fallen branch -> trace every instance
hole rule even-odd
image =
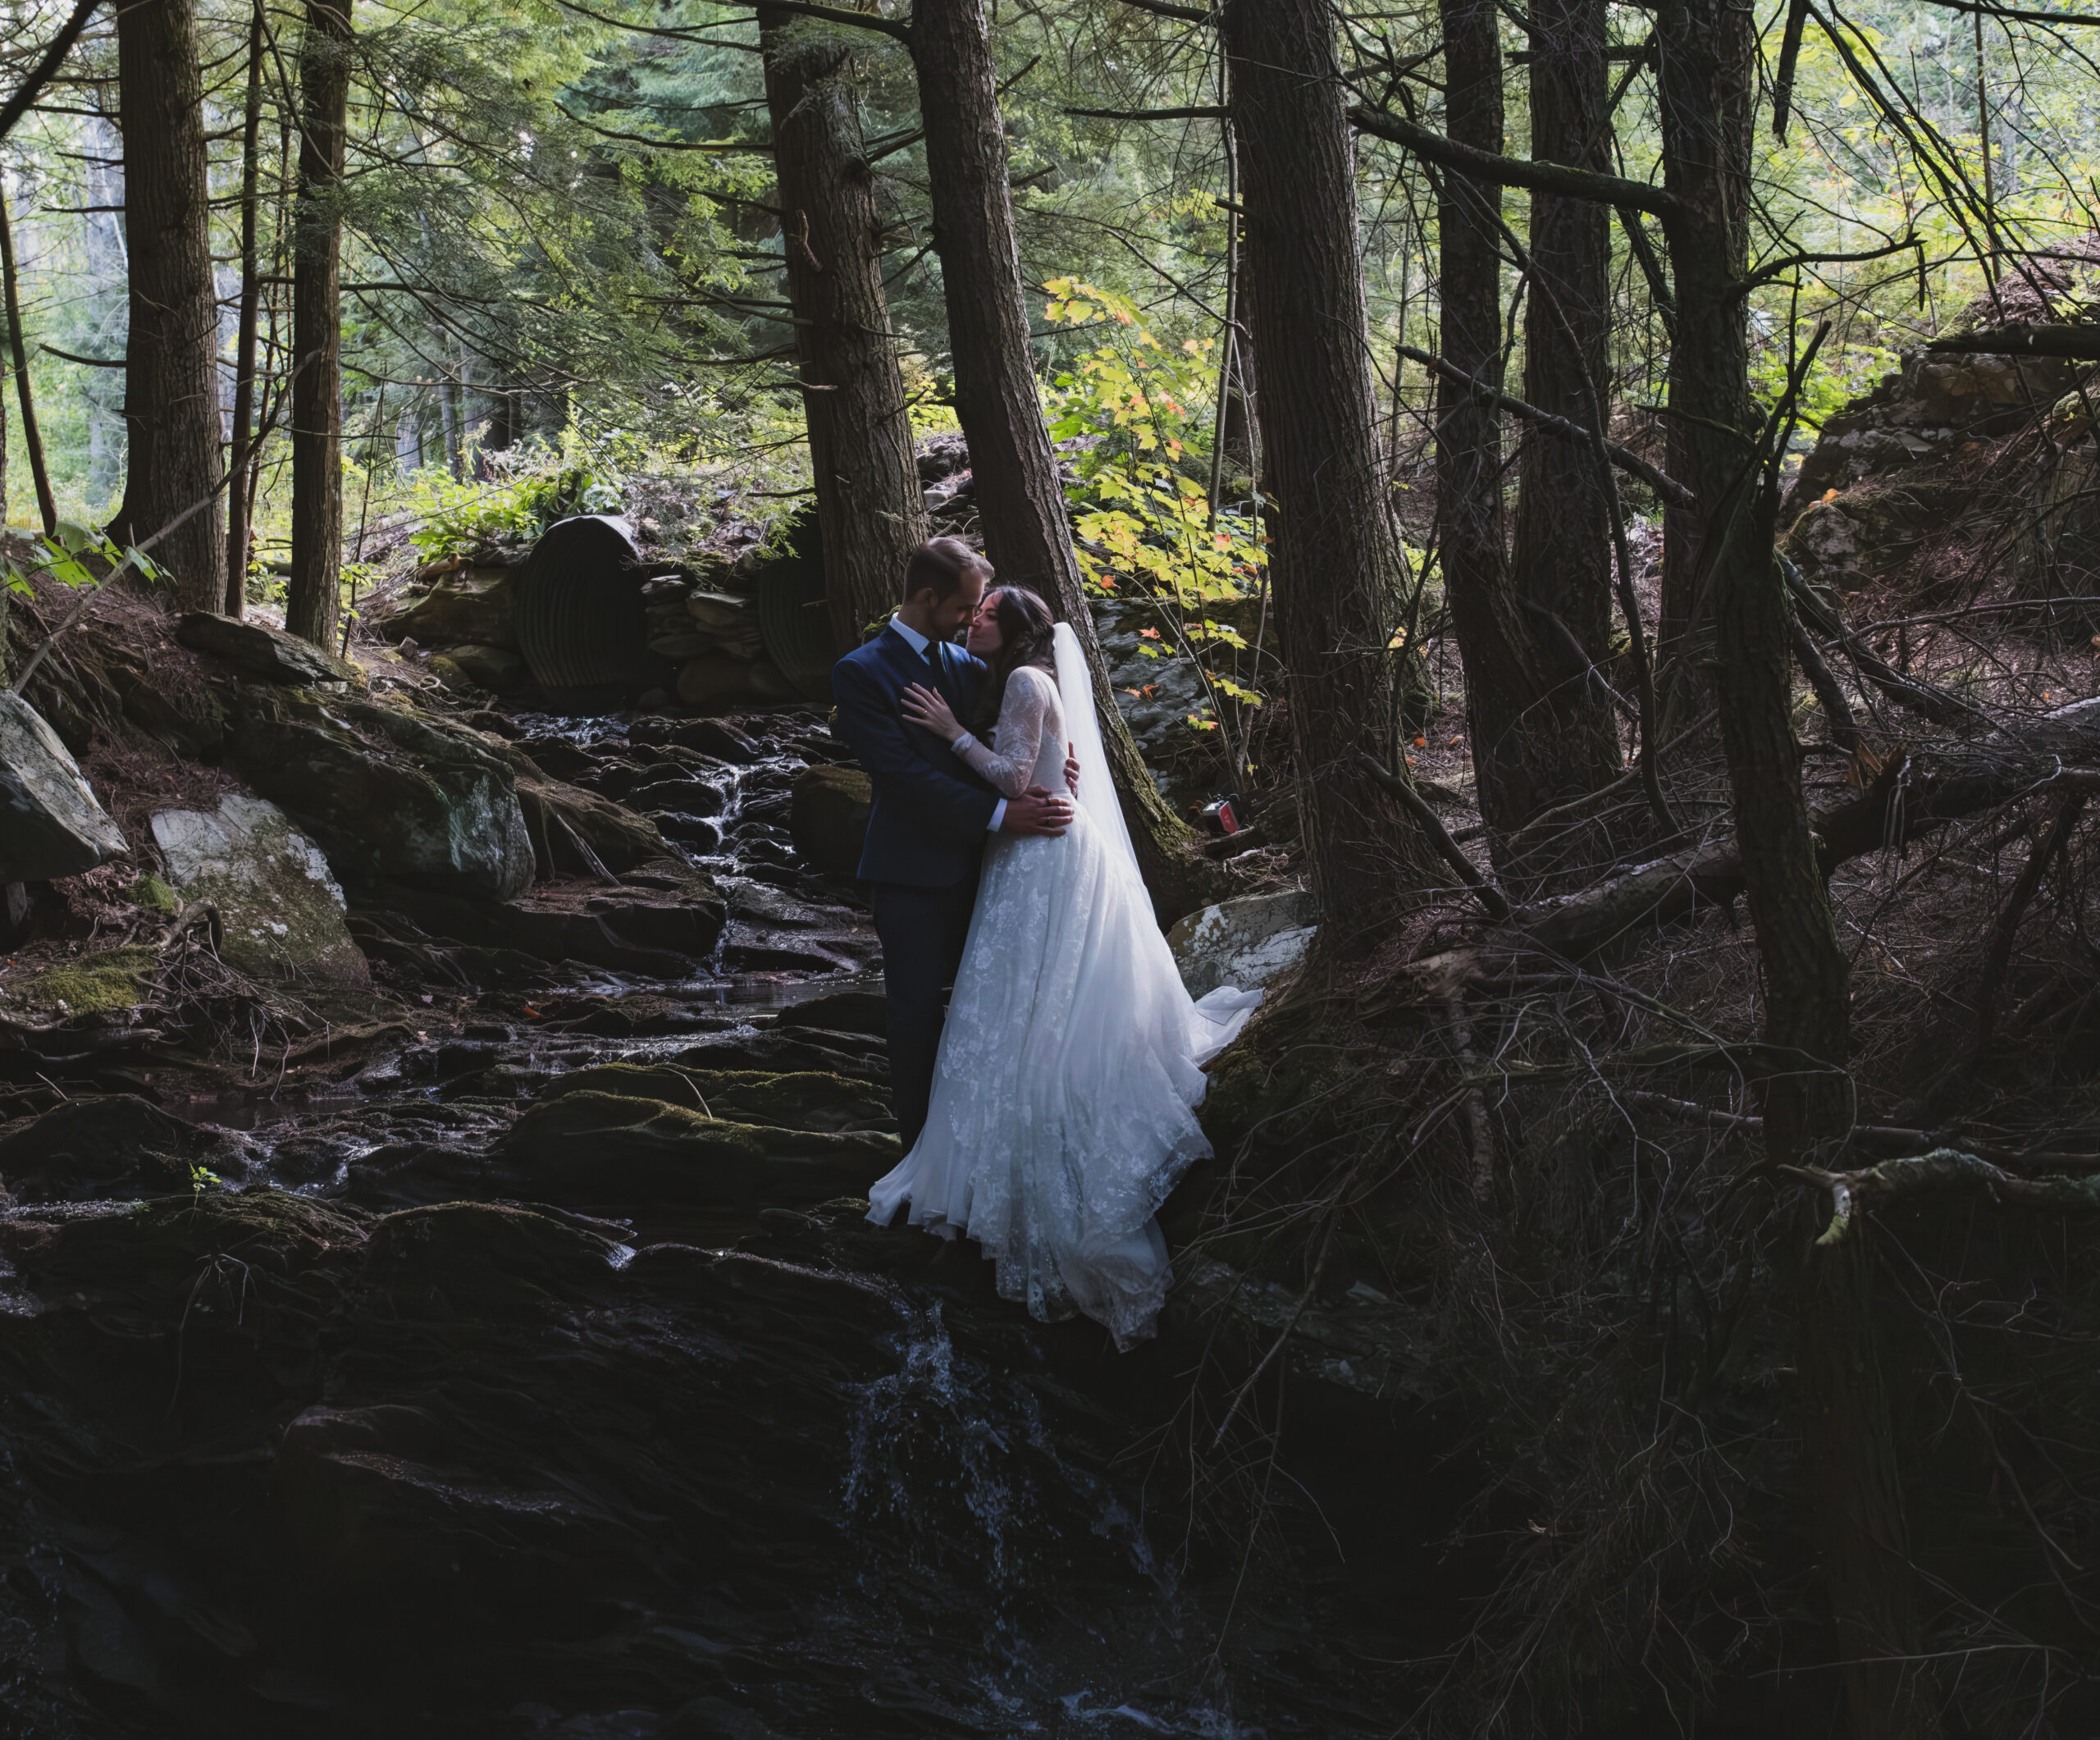
[[[1924,347],[1929,353],[2029,354],[2089,361],[2100,360],[2100,325],[2021,325],[1942,337],[1931,341]]]
[[[1860,797],[1819,811],[1810,817],[1824,876],[1853,858],[1902,846],[1955,820],[1987,811],[2047,785],[2100,784],[2100,771],[2066,767],[2052,757],[2008,744],[2001,756],[1933,770],[1908,754],[1894,755]],[[1731,907],[1743,894],[1745,885],[1742,853],[1732,837],[1689,853],[1658,860],[1598,888],[1515,910],[1510,921],[1531,944],[1569,960],[1583,959],[1632,932],[1679,921],[1701,908]],[[2081,746],[2089,756],[2100,747],[2089,741]]]
[[[1859,1213],[1869,1207],[1945,1192],[1959,1187],[1982,1187],[1999,1205],[2068,1213],[2100,1213],[2100,1174],[2078,1179],[2054,1176],[2035,1179],[2018,1177],[1972,1153],[1944,1147],[1915,1158],[1888,1160],[1866,1170],[1837,1173],[1811,1167],[1783,1166],[1778,1169],[1828,1191],[1833,1197],[1833,1216],[1816,1242],[1824,1246],[1837,1245],[1851,1233]]]
[[[1848,1147],[1900,1159],[1955,1147],[1984,1157],[1994,1165],[2014,1169],[2070,1166],[2100,1167],[2100,1154],[2055,1150],[2023,1153],[1955,1131],[1874,1125],[1856,1125],[1846,1137]],[[1760,1136],[1765,1122],[1760,1116],[1734,1113],[1646,1089],[1616,1089],[1615,1098],[1634,1107],[1686,1123],[1749,1136]]]
[[[1367,754],[1359,754],[1359,765],[1410,811],[1432,847],[1472,892],[1490,917],[1500,923],[1512,916],[1508,899],[1468,859],[1424,799],[1408,782],[1397,777]]]
[[[1799,613],[1828,639],[1841,646],[1863,679],[1892,701],[1944,726],[1975,723],[1986,718],[1981,709],[1943,690],[1922,683],[1895,669],[1866,647],[1860,636],[1848,628],[1841,617],[1806,585],[1792,564],[1780,557],[1779,564]]]

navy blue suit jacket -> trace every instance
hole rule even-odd
[[[899,710],[905,687],[917,683],[941,691],[960,721],[972,717],[987,667],[960,648],[947,645],[941,677],[891,628],[837,662],[831,675],[839,731],[871,779],[874,807],[857,874],[862,880],[929,888],[949,887],[975,877],[999,795],[934,733],[906,723]]]

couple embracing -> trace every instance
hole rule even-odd
[[[998,1290],[1046,1322],[1080,1313],[1107,1326],[1121,1349],[1152,1333],[1171,1275],[1154,1213],[1187,1167],[1211,1151],[1193,1112],[1206,1086],[1200,1066],[1235,1036],[1261,995],[1226,989],[1192,1002],[1154,919],[1102,750],[1088,666],[1078,637],[1031,591],[992,584],[988,565],[959,539],[938,538],[913,554],[905,578],[905,601],[886,629],[833,668],[838,728],[871,779],[874,802],[859,875],[868,884],[883,952],[892,1095],[906,1155],[871,1191],[871,1220],[885,1226],[907,1204],[910,1224],[951,1240],[966,1232],[994,1263]]]

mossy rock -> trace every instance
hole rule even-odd
[[[238,795],[224,797],[216,811],[174,810],[159,811],[151,819],[154,838],[188,900],[214,903],[221,919],[221,957],[230,966],[258,980],[358,987],[369,984],[368,965],[347,930],[343,897],[322,853],[273,803]]]
[[[138,1006],[149,993],[158,957],[152,949],[142,947],[123,947],[75,957],[48,966],[30,966],[16,969],[0,986],[0,1005],[15,1016],[37,1025],[117,1014]]]

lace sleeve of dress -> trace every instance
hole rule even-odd
[[[1009,800],[1020,796],[1031,783],[1046,721],[1056,690],[1047,674],[1030,666],[1020,666],[1009,675],[996,728],[997,751],[966,733],[954,744],[955,751]]]

